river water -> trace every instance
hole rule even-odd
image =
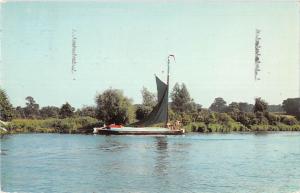
[[[110,193],[117,192],[137,192],[166,193],[170,192],[229,193],[291,193],[300,191],[300,132],[284,132],[280,133],[256,134],[190,134],[183,136],[115,136],[78,135],[58,134],[24,134],[4,136],[1,140],[1,190],[7,192],[58,192],[79,193],[106,192]]]

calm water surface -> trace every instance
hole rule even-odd
[[[248,134],[213,134],[205,135],[195,134],[191,135],[159,137],[151,136],[104,136],[82,135],[38,134],[25,134],[5,136],[1,141],[1,190],[9,192],[78,192],[82,193],[97,192],[166,192],[240,193],[287,193],[300,191],[300,133]]]

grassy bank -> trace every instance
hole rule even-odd
[[[270,124],[264,125],[251,125],[248,127],[245,126],[240,123],[235,122],[233,123],[227,124],[211,123],[207,124],[203,122],[193,122],[183,127],[185,128],[187,132],[199,132],[203,133],[220,132],[224,133],[227,132],[250,132],[271,131],[300,131],[300,124],[294,125],[288,125],[281,123],[279,123],[275,125],[268,125]]]
[[[71,117],[73,118],[58,119],[54,118],[44,119],[15,119],[10,122],[6,127],[8,131],[8,133],[92,133],[94,127],[103,125],[103,122],[99,121],[96,119],[89,117]]]
[[[230,112],[224,113],[214,112],[207,110],[203,110],[199,112],[194,114],[186,114],[184,113],[176,117],[174,120],[181,120],[182,123],[187,132],[201,132],[205,133],[216,132],[248,132],[271,131],[300,131],[300,122],[293,116],[280,113],[260,112],[252,113],[254,112]]]
[[[6,125],[5,122],[0,121],[0,135],[6,134],[8,132],[4,130],[3,131],[3,127],[5,130]]]
[[[248,120],[246,121],[237,121],[230,116],[224,113],[211,113],[206,118],[200,117],[195,121],[189,121],[183,122],[183,128],[188,132],[197,132],[206,133],[219,132],[223,133],[230,132],[249,132],[272,131],[300,131],[300,126],[299,121],[295,120],[292,116],[276,115],[272,115],[268,114],[268,119],[264,117],[260,117],[260,119],[254,116],[250,119],[244,118],[240,120]],[[7,133],[78,133],[85,134],[92,133],[94,127],[103,126],[103,122],[91,117],[78,116],[78,117],[67,118],[63,119],[54,118],[44,119],[15,119],[6,125],[1,126],[5,128],[9,131]],[[0,130],[1,134],[5,134],[6,132]],[[158,126],[164,126],[162,125],[155,125]]]

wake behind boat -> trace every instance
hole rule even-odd
[[[111,134],[118,135],[179,135],[184,133],[184,129],[181,129],[178,121],[177,120],[173,127],[168,121],[169,121],[168,107],[169,101],[168,102],[169,97],[168,92],[169,94],[169,66],[171,56],[175,60],[174,55],[168,55],[168,64],[167,83],[164,82],[156,76],[157,92],[157,96],[158,102],[149,115],[144,119],[140,121],[131,124],[125,127],[120,125],[112,124],[114,125],[105,126],[101,128],[94,128],[94,134],[102,134],[107,135]],[[155,127],[150,127],[160,123],[165,123],[165,128]]]

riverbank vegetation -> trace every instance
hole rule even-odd
[[[286,112],[288,111],[286,104],[290,104],[289,99],[285,100],[282,105],[268,105],[267,102],[260,98],[255,99],[254,105],[243,102],[233,102],[228,105],[224,99],[220,97],[216,98],[215,99],[208,109],[202,108],[201,105],[195,104],[193,100],[190,96],[184,84],[180,85],[176,84],[171,95],[172,99],[171,108],[171,120],[180,120],[187,131],[198,132],[248,132],[271,131],[300,131],[300,125],[296,117],[300,112],[295,110],[289,116]],[[294,99],[292,102],[299,101],[300,99]]]
[[[83,133],[87,134],[88,133],[92,133],[94,127],[98,127],[103,125],[103,122],[91,117],[68,117],[70,118],[65,118],[61,119],[57,118],[37,119],[13,119],[6,127],[7,131],[11,133],[30,133],[34,132],[41,133]]]
[[[124,95],[122,91],[117,89],[108,89],[95,97],[95,106],[84,106],[80,109],[76,109],[67,102],[59,107],[53,106],[49,106],[41,107],[31,96],[25,97],[26,105],[23,107],[19,106],[15,107],[11,104],[7,95],[3,89],[0,89],[0,120],[9,122],[0,126],[8,130],[8,133],[25,133],[29,132],[50,133],[92,133],[93,128],[97,126],[101,126],[105,123],[107,124],[114,123],[126,125],[135,121],[144,119],[151,111],[157,102],[156,95],[143,87],[142,92],[142,104],[133,104],[132,100]],[[256,98],[253,105],[245,102],[233,102],[229,104],[221,97],[217,97],[210,106],[209,108],[204,108],[199,104],[195,103],[191,97],[185,84],[180,84],[176,83],[170,94],[171,101],[169,105],[169,116],[170,122],[181,121],[183,127],[189,132],[248,132],[271,131],[300,131],[300,98],[291,98],[284,100],[282,104],[278,105],[270,105],[261,98]]]

